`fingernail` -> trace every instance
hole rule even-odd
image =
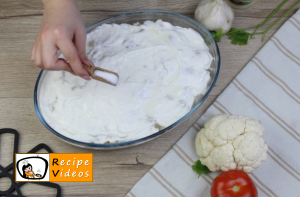
[[[83,76],[82,78],[89,81],[90,80],[92,79],[88,76]]]
[[[94,63],[90,60],[88,58],[88,60],[92,67],[95,67]]]

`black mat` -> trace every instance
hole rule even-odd
[[[22,192],[21,194],[20,187],[23,185],[28,183],[26,182],[15,182],[15,167],[14,169],[15,163],[15,153],[18,153],[18,151],[19,135],[17,131],[13,129],[6,128],[4,129],[0,129],[0,135],[4,134],[5,133],[9,133],[14,135],[14,149],[12,157],[13,159],[13,163],[9,164],[6,168],[0,165],[0,179],[4,177],[6,177],[10,179],[12,184],[11,185],[9,189],[5,191],[0,191],[0,196],[15,197],[23,197]],[[61,188],[58,184],[49,182],[31,182],[28,184],[36,184],[48,187],[55,188],[57,191],[56,197],[61,197]],[[45,144],[41,143],[36,146],[29,151],[28,153],[35,153],[42,149],[44,149],[49,153],[53,153],[53,152],[50,147]],[[15,190],[17,194],[18,195],[12,194]],[[8,172],[12,169],[12,174]],[[43,195],[42,193],[41,196]]]

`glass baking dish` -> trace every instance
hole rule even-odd
[[[137,22],[142,23],[147,20],[155,21],[159,19],[164,21],[169,22],[173,25],[182,27],[187,28],[191,28],[198,32],[202,36],[209,48],[209,51],[214,59],[211,65],[209,70],[211,78],[207,85],[205,94],[200,95],[196,98],[192,108],[189,112],[177,121],[165,128],[149,136],[139,139],[131,141],[126,142],[103,144],[88,143],[74,140],[63,135],[51,128],[44,119],[39,107],[39,94],[40,88],[44,78],[48,71],[44,70],[41,71],[37,79],[34,92],[34,102],[36,113],[40,120],[46,128],[60,139],[64,141],[73,145],[85,148],[100,149],[107,150],[124,148],[133,146],[144,143],[151,140],[155,139],[163,134],[172,130],[179,125],[187,118],[202,104],[209,94],[214,86],[217,80],[220,68],[220,55],[219,51],[218,46],[213,37],[210,33],[206,28],[196,21],[188,17],[174,13],[161,11],[139,11],[137,12],[132,12],[119,15],[108,18],[95,23],[87,27],[86,28],[87,33],[91,32],[97,27],[105,23],[110,24],[114,23],[117,24],[125,23],[129,24],[133,24]]]

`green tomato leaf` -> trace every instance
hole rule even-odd
[[[192,164],[192,169],[198,173],[199,174],[198,179],[201,175],[201,174],[209,172],[211,172],[208,168],[208,167],[201,164],[200,160],[197,160],[193,166]]]
[[[232,40],[232,44],[239,45],[237,44],[242,45],[246,45],[248,42],[248,38],[249,40],[250,33],[244,31],[244,30],[233,28],[231,28],[230,31],[229,31],[225,34],[228,35],[231,40]]]

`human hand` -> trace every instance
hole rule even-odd
[[[44,13],[38,34],[31,52],[31,59],[37,67],[48,70],[64,70],[90,81],[89,73],[83,68],[82,63],[83,63],[89,66],[95,66],[91,61],[87,59],[85,48],[86,48],[86,33],[79,9],[75,0],[43,0],[44,6]],[[58,57],[57,52],[59,48],[67,61]]]

